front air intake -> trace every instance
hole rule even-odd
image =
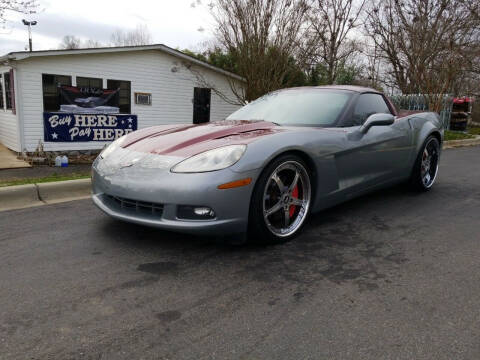
[[[153,215],[161,217],[163,213],[164,205],[162,204],[140,201],[111,195],[105,194],[106,198],[111,202],[115,204],[121,210]]]

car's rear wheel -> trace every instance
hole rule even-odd
[[[280,243],[288,241],[298,234],[308,216],[312,199],[312,189],[310,177],[307,166],[301,158],[292,154],[286,154],[276,159],[265,168],[257,182],[252,196],[249,220],[249,240],[265,243]]]
[[[438,171],[438,165],[440,153],[440,144],[438,140],[435,136],[429,136],[426,140],[421,150],[418,155],[413,171],[411,181],[412,186],[417,190],[426,191],[432,187],[436,179]]]

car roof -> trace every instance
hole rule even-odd
[[[368,92],[371,93],[375,93],[382,94],[379,91],[372,88],[365,87],[352,85],[327,85],[323,86],[310,86],[298,87],[283,89],[286,90],[297,90],[318,89],[322,89],[343,90],[350,91],[360,93],[364,93]]]

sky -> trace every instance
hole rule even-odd
[[[5,29],[0,29],[0,56],[12,51],[24,51],[28,45],[28,36],[27,27],[21,23],[21,19],[35,20],[39,23],[32,28],[33,50],[57,49],[64,35],[73,35],[84,40],[92,39],[105,43],[109,41],[112,33],[118,29],[128,30],[133,29],[138,25],[146,25],[150,31],[154,43],[161,43],[174,48],[201,50],[204,43],[212,38],[213,21],[209,14],[207,6],[202,4],[202,0],[80,0],[37,0],[39,4],[38,13],[30,15],[7,13],[7,21]]]

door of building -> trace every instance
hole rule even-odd
[[[194,90],[193,113],[193,123],[196,124],[204,123],[210,121],[210,115],[211,93],[211,88],[201,88],[195,87]]]

